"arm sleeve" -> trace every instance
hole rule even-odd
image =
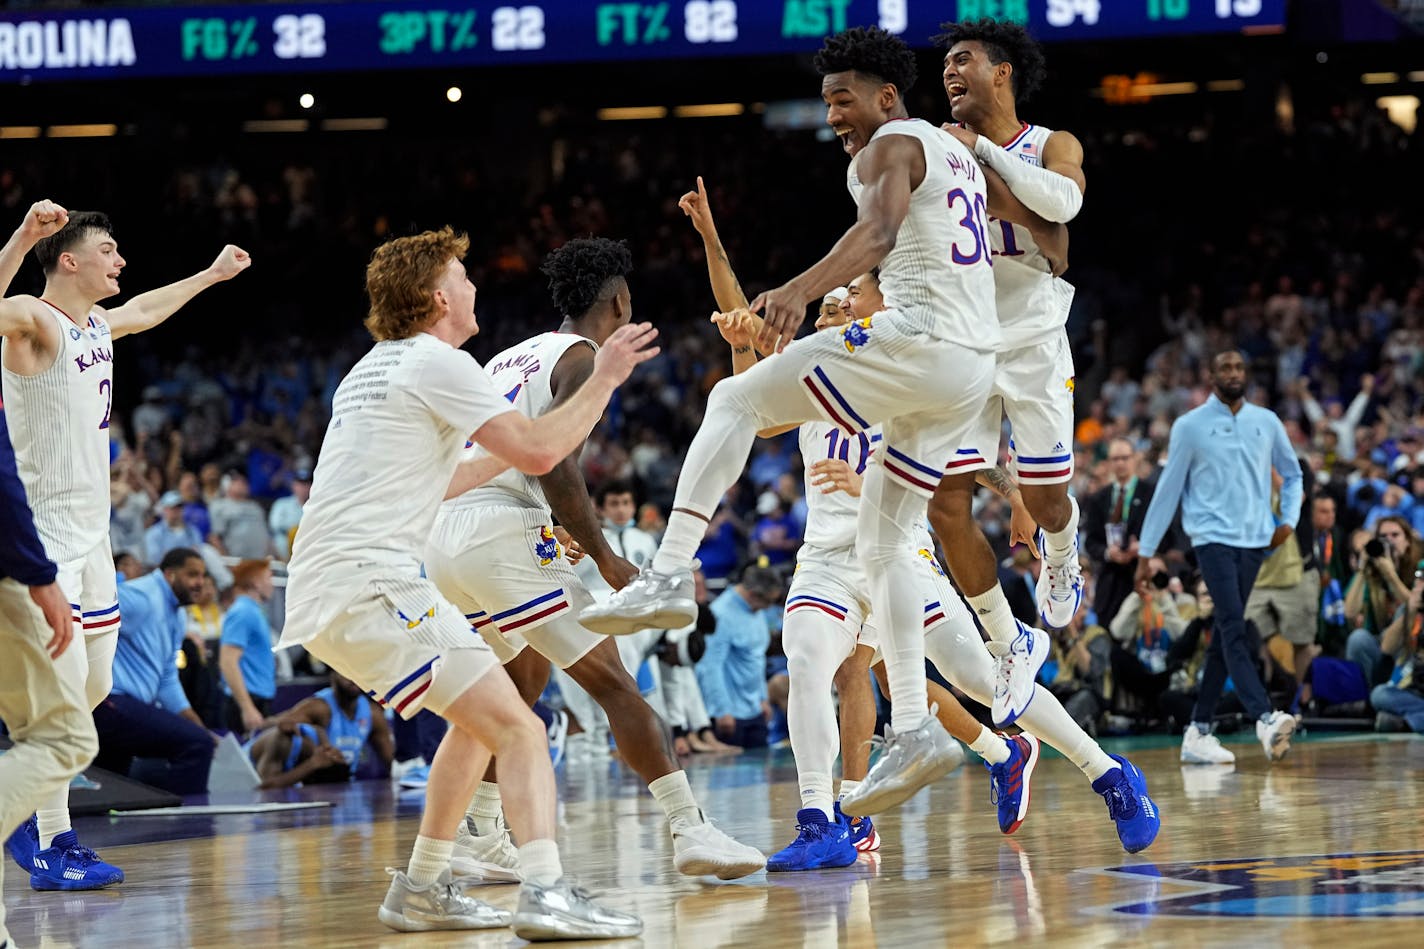
[[[1306,392],[1302,395],[1301,402],[1302,408],[1307,418],[1312,425],[1316,425],[1326,417],[1323,410],[1319,404],[1310,393]]]
[[[178,607],[174,609],[175,616],[168,618],[170,624],[176,631],[175,635],[170,637],[169,648],[165,661],[161,664],[162,673],[157,694],[157,704],[166,711],[177,714],[191,707],[179,679],[176,656],[181,647],[183,635],[181,618],[177,618]]]
[[[1078,214],[1083,202],[1083,195],[1076,182],[1062,175],[1022,160],[981,135],[976,142],[974,150],[976,157],[999,173],[1015,196],[1030,210],[1051,222],[1068,223]]]
[[[1280,491],[1280,523],[1294,528],[1300,517],[1304,488],[1300,461],[1296,455],[1283,425],[1278,418],[1273,416],[1274,424],[1272,454],[1273,464],[1283,479]]]
[[[511,402],[497,392],[492,379],[473,357],[461,350],[438,351],[427,363],[420,374],[416,394],[436,415],[458,431],[471,434],[497,415],[516,410]]]
[[[1157,549],[1170,525],[1178,507],[1190,465],[1192,446],[1191,434],[1180,419],[1173,424],[1170,437],[1168,461],[1155,487],[1139,540],[1139,557],[1152,557],[1157,553]]]
[[[10,577],[27,586],[43,586],[54,582],[57,574],[55,563],[49,560],[35,527],[33,517],[20,479],[4,413],[0,410],[0,536],[6,539],[0,546],[0,578]]]

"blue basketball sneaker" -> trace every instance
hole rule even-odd
[[[1075,539],[1068,554],[1055,556],[1048,549],[1044,530],[1040,529],[1037,534],[1036,542],[1044,557],[1044,575],[1036,586],[1036,598],[1040,617],[1047,628],[1058,629],[1068,627],[1080,606],[1083,598],[1085,585],[1080,566],[1078,544]]]
[[[1110,814],[1115,823],[1121,844],[1128,853],[1136,853],[1148,847],[1155,839],[1160,828],[1160,815],[1154,801],[1149,797],[1145,778],[1139,769],[1121,755],[1110,755],[1120,766],[1109,771],[1092,783],[1093,790],[1104,797]]]
[[[6,849],[23,871],[28,874],[34,870],[33,857],[38,848],[37,818],[32,815],[28,820],[21,824],[6,841]]]
[[[1027,815],[1030,801],[1031,778],[1039,757],[1040,745],[1037,738],[1025,733],[1011,737],[1005,736],[1011,756],[1001,764],[991,765],[985,761],[991,777],[991,802],[997,805],[999,825],[1002,833],[1009,835],[1017,830]]]
[[[848,827],[850,835],[850,841],[857,851],[861,853],[878,851],[880,847],[880,838],[869,816],[851,817],[844,814],[839,801],[834,804],[835,814],[839,822]]]
[[[851,842],[848,823],[830,822],[819,808],[802,808],[797,812],[798,836],[794,842],[768,859],[766,868],[770,872],[810,870],[845,867],[855,863],[859,852]]]
[[[88,890],[97,889],[124,882],[124,875],[122,870],[101,860],[95,852],[79,844],[72,829],[55,837],[50,848],[39,850],[34,854],[30,880],[33,890]]]

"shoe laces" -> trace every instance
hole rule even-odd
[[[65,850],[66,857],[76,863],[81,863],[85,865],[92,865],[101,862],[96,852],[89,848],[78,844],[75,844]]]
[[[818,841],[823,838],[834,825],[830,823],[809,822],[805,824],[797,824],[798,838],[806,838]]]
[[[1138,803],[1136,795],[1124,775],[1123,779],[1113,784],[1102,792],[1111,818],[1116,821],[1128,819],[1136,816],[1138,809]]]
[[[989,769],[991,778],[990,793],[990,803],[995,806],[999,805],[1001,801],[1006,799],[1009,793],[1007,787],[1010,775],[1009,767],[1013,759],[1009,758],[997,764],[990,765]]]

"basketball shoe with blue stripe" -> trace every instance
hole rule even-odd
[[[71,830],[57,835],[49,848],[34,852],[30,881],[33,890],[88,890],[97,889],[124,882],[124,875],[122,870],[101,860],[93,850],[79,845],[76,834]]]
[[[33,872],[33,857],[38,848],[37,818],[32,816],[19,826],[6,841],[6,850],[25,873]]]
[[[851,841],[848,821],[830,821],[818,807],[798,809],[797,816],[798,837],[791,844],[768,859],[766,867],[769,872],[798,871],[845,867],[855,863],[858,853]]]
[[[1154,801],[1149,797],[1145,777],[1139,769],[1121,755],[1109,755],[1119,765],[1093,782],[1093,790],[1104,797],[1111,817],[1115,823],[1121,844],[1128,853],[1136,853],[1148,847],[1155,839],[1160,828],[1160,815]]]
[[[850,835],[850,841],[858,852],[873,852],[880,850],[880,838],[870,817],[866,816],[856,817],[847,816],[843,811],[838,800],[834,806],[835,813],[837,820],[849,827]]]
[[[991,802],[997,805],[999,825],[1002,833],[1009,835],[1017,830],[1027,815],[1030,802],[1031,779],[1039,757],[1040,747],[1038,739],[1025,733],[1011,737],[1005,736],[1009,749],[1010,757],[1000,764],[992,765],[985,761],[991,777]]]
[[[1014,723],[1027,708],[1036,694],[1035,685],[1036,677],[1049,653],[1049,635],[1043,631],[1016,621],[1019,634],[1009,643],[992,640],[986,643],[986,649],[995,657],[994,687],[991,716],[996,727],[1003,728]]]

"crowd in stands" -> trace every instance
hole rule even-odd
[[[119,574],[135,584],[189,550],[202,557],[202,582],[182,595],[182,685],[204,728],[256,731],[281,680],[322,670],[261,654],[262,625],[281,628],[280,576],[311,485],[334,387],[366,348],[359,280],[369,250],[385,236],[448,221],[469,229],[481,333],[471,345],[479,358],[557,323],[537,274],[541,256],[573,235],[626,237],[634,248],[633,316],[659,325],[665,349],[618,393],[580,459],[590,487],[627,481],[638,503],[632,523],[656,541],[669,509],[682,459],[712,385],[731,371],[727,349],[705,317],[713,308],[699,240],[675,205],[696,172],[705,175],[727,250],[752,295],[810,262],[851,219],[839,161],[812,135],[715,124],[567,142],[556,170],[534,140],[518,158],[455,141],[438,152],[415,140],[357,152],[317,138],[286,154],[239,142],[222,151],[182,142],[162,167],[109,141],[111,163],[59,147],[45,164],[18,152],[0,167],[0,217],[13,222],[41,195],[83,206],[103,195],[137,287],[185,273],[229,240],[253,251],[252,274],[139,342],[121,342],[112,438],[112,542]],[[1280,707],[1377,720],[1378,727],[1424,729],[1424,682],[1411,677],[1424,579],[1424,192],[1402,184],[1421,144],[1364,103],[1348,102],[1284,129],[1208,122],[1080,131],[1092,193],[1074,233],[1072,280],[1079,289],[1068,327],[1077,365],[1074,493],[1082,510],[1081,545],[1090,593],[1041,676],[1086,727],[1100,732],[1182,727],[1211,628],[1212,607],[1182,536],[1163,546],[1148,596],[1133,589],[1136,539],[1174,419],[1207,398],[1209,356],[1234,346],[1251,358],[1251,399],[1280,414],[1301,457],[1309,493],[1294,539],[1269,559],[1249,611],[1272,696]],[[771,742],[784,736],[774,681],[782,673],[777,606],[805,524],[803,466],[793,434],[759,443],[743,479],[726,494],[699,553],[709,608],[694,635],[679,630],[628,661],[662,669],[649,677],[688,752],[761,741],[751,719],[769,720]],[[1022,620],[1033,623],[1038,561],[1008,544],[1008,507],[984,491],[980,521],[1002,560],[1001,579]],[[1171,207],[1141,199],[1171,182]],[[1254,170],[1201,176],[1204,166]],[[519,157],[544,171],[524,177]],[[1306,187],[1325,176],[1341,187]]]

